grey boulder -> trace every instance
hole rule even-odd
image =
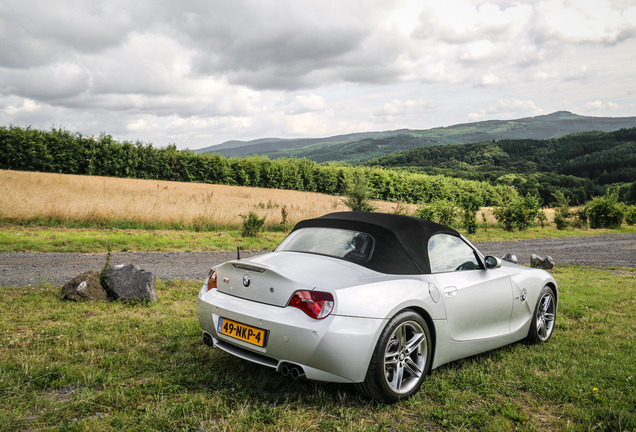
[[[510,253],[506,253],[502,258],[502,260],[507,261],[512,263],[517,264],[518,262],[516,255]]]
[[[101,285],[99,272],[95,270],[90,270],[74,278],[63,286],[60,293],[60,298],[63,300],[108,300],[108,296]]]
[[[551,256],[547,256],[544,258],[539,256],[533,253],[531,257],[531,262],[530,264],[532,268],[538,268],[548,270],[553,268],[555,264],[553,259]]]
[[[135,299],[145,300],[153,302],[158,300],[155,288],[156,277],[154,273],[142,269],[138,266],[134,264],[118,265],[108,269],[108,281],[109,289],[115,298],[130,300]]]

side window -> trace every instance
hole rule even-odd
[[[479,269],[480,265],[472,248],[465,243],[461,238],[445,234],[437,234],[430,238],[428,245],[428,253],[432,273],[449,272],[454,271]]]

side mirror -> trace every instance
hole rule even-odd
[[[486,269],[493,269],[500,268],[502,265],[502,260],[499,258],[492,256],[486,256],[485,259],[485,265]]]

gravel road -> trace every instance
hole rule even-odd
[[[499,242],[479,242],[474,244],[483,254],[501,257],[508,252],[516,255],[520,264],[529,265],[531,254],[543,256],[550,255],[558,265],[586,265],[603,267],[636,268],[636,234],[596,236]],[[5,252],[0,254],[0,286],[20,286],[33,285],[44,282],[60,286],[87,270],[100,270],[106,262],[106,254]],[[110,265],[134,263],[146,270],[154,272],[160,280],[203,280],[212,266],[236,258],[236,252],[127,252],[112,254]],[[264,252],[242,251],[241,258],[247,258]]]

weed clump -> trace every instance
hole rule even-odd
[[[266,217],[260,218],[254,211],[250,211],[248,215],[239,214],[242,220],[242,237],[256,237],[263,226],[265,221]]]

